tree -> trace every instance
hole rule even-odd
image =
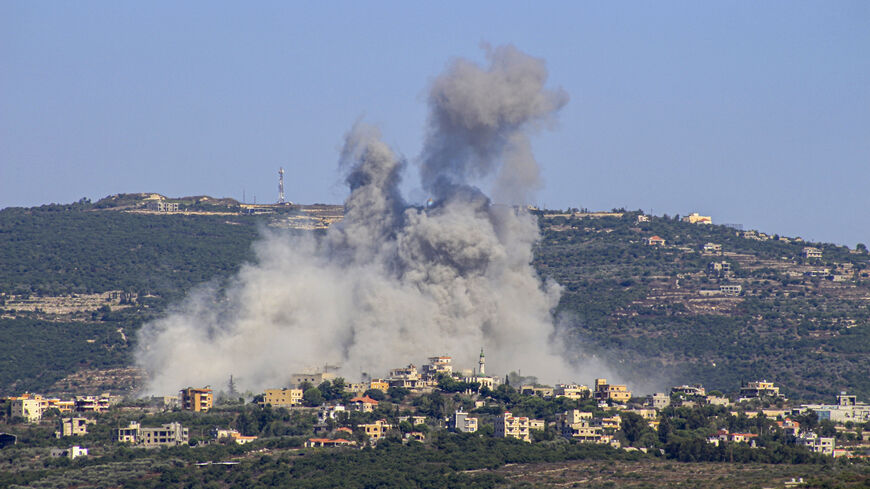
[[[320,406],[324,401],[323,395],[319,389],[315,387],[313,387],[304,391],[303,395],[303,399],[306,406],[313,407]]]

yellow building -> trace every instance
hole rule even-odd
[[[391,430],[393,426],[383,419],[382,419],[370,424],[361,424],[357,427],[364,432],[372,441],[376,441],[385,436],[387,432]]]
[[[385,393],[389,390],[389,383],[382,379],[373,379],[370,383],[370,389],[380,390]]]
[[[687,222],[693,224],[712,224],[712,220],[711,216],[702,216],[695,212],[683,218],[683,222]]]
[[[600,378],[595,380],[595,388],[594,397],[598,400],[609,400],[620,403],[624,403],[631,399],[631,392],[627,390],[627,385],[612,385],[608,384],[606,379]]]
[[[190,387],[181,390],[181,406],[183,410],[188,410],[198,412],[205,412],[211,409],[213,405],[213,397],[212,390],[207,388],[195,388]]]
[[[527,442],[531,442],[530,431],[530,420],[526,417],[514,417],[511,412],[505,412],[504,414],[496,418],[494,428],[494,436],[505,438],[510,437],[522,440]]]
[[[266,389],[263,395],[263,399],[259,404],[262,406],[270,405],[273,407],[289,407],[302,405],[303,399],[303,393],[302,389]]]
[[[592,392],[586,385],[568,384],[557,384],[554,390],[554,396],[559,397],[564,397],[575,400],[588,398]]]

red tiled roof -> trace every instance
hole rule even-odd
[[[360,402],[370,404],[377,405],[378,403],[379,402],[367,396],[362,396],[364,397],[356,397],[351,399],[350,402],[352,403],[356,402]]]

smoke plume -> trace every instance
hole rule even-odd
[[[435,355],[451,354],[458,368],[472,368],[481,347],[486,349],[489,374],[520,370],[547,380],[571,381],[580,375],[563,357],[551,316],[561,293],[557,283],[542,281],[531,266],[533,244],[539,239],[537,220],[520,205],[540,185],[538,165],[532,154],[527,134],[547,124],[569,98],[562,90],[548,90],[545,63],[508,46],[488,49],[485,68],[464,59],[455,60],[430,86],[428,132],[419,164],[423,187],[434,199],[425,209],[407,205],[398,189],[406,162],[382,142],[377,129],[358,122],[346,136],[339,163],[350,191],[343,220],[321,236],[294,237],[271,231],[255,245],[256,262],[245,266],[222,292],[202,288],[162,319],[146,325],[140,332],[137,361],[149,374],[148,392],[170,392],[187,385],[222,385],[231,373],[250,390],[285,386],[292,373],[336,363],[345,377],[355,382],[363,372],[382,377],[388,370]],[[499,204],[494,204],[477,186],[490,186]]]

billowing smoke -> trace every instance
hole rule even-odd
[[[137,361],[149,374],[151,392],[170,392],[187,385],[222,385],[232,372],[248,390],[285,386],[291,373],[336,363],[347,378],[356,382],[362,371],[380,377],[391,369],[435,355],[451,354],[458,368],[472,368],[481,347],[486,348],[489,374],[517,370],[549,380],[573,380],[581,375],[564,360],[551,317],[560,295],[559,285],[541,280],[531,266],[533,244],[538,238],[537,220],[520,205],[540,185],[538,166],[532,155],[527,133],[544,126],[569,99],[563,91],[546,89],[547,72],[544,63],[509,46],[488,49],[486,68],[460,58],[431,84],[429,129],[420,162],[423,187],[434,199],[426,208],[408,206],[398,189],[405,162],[381,141],[378,130],[358,122],[346,136],[339,163],[350,189],[344,221],[331,227],[324,236],[295,237],[271,232],[255,245],[257,261],[244,267],[223,292],[200,289],[166,317],[145,326],[140,333]],[[475,186],[491,186],[499,204],[495,204]]]

